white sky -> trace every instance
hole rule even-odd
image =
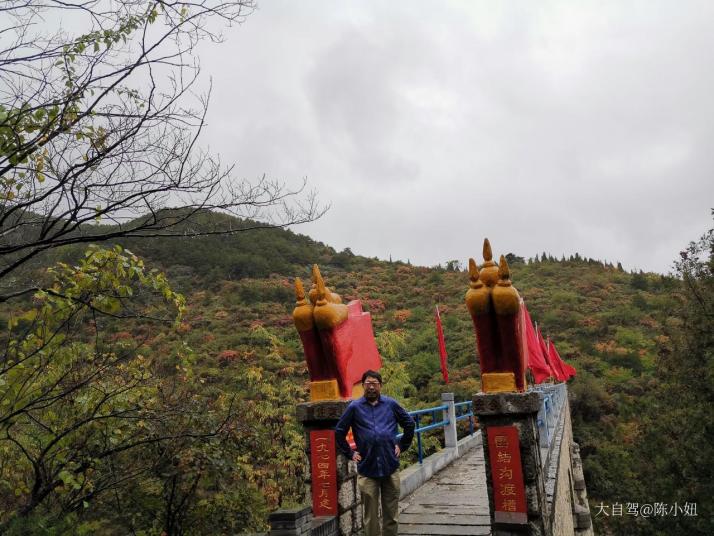
[[[679,251],[711,226],[710,207],[714,207],[714,31],[714,2],[586,2],[266,1],[241,26],[227,32],[227,41],[200,54],[203,73],[213,78],[213,93],[204,142],[227,161],[235,161],[237,177],[253,178],[264,174],[296,185],[304,176],[332,208],[321,220],[293,229],[339,249],[350,247],[354,253],[430,265],[480,255],[482,238],[488,236],[496,254],[511,252],[527,257],[546,251],[558,256],[574,254],[622,263],[628,269],[668,272]]]

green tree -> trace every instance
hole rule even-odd
[[[647,278],[642,271],[632,274],[631,280],[631,284],[632,288],[639,290],[647,290],[649,285]]]
[[[184,301],[158,272],[145,270],[141,260],[119,248],[104,250],[92,247],[82,260],[79,249],[61,251],[74,261],[56,266],[49,274],[27,270],[34,263],[46,267],[50,250],[115,239],[230,234],[309,221],[323,214],[313,193],[266,179],[234,181],[231,168],[199,146],[209,95],[196,96],[199,70],[194,52],[199,41],[220,41],[221,27],[242,21],[254,8],[252,0],[179,2],[151,2],[90,0],[81,4],[10,1],[3,3],[0,37],[0,302],[13,311],[0,360],[0,529],[10,533],[117,532],[181,534],[187,532],[221,533],[261,524],[255,517],[260,488],[244,486],[229,462],[251,449],[240,441],[246,429],[233,420],[235,398],[218,389],[207,389],[195,374],[195,355],[176,337],[166,336],[163,324],[180,316]],[[225,269],[240,277],[268,272],[250,254]],[[70,18],[78,33],[52,25]],[[213,208],[239,218],[207,214]],[[221,488],[220,482],[231,482],[232,489]]]
[[[383,393],[396,399],[403,405],[406,404],[406,400],[415,394],[415,389],[411,381],[403,354],[406,348],[406,337],[404,332],[399,330],[391,331],[384,330],[377,337],[377,345],[383,362],[381,372],[384,382],[384,386]]]
[[[697,503],[697,516],[666,517],[648,520],[640,533],[669,535],[710,534],[714,528],[710,513],[714,507],[714,433],[711,416],[711,409],[714,402],[714,243],[714,229],[710,229],[699,241],[693,242],[682,252],[676,265],[677,273],[681,277],[684,300],[676,313],[681,320],[681,328],[670,334],[674,342],[673,350],[663,352],[657,364],[658,386],[649,401],[647,434],[637,447],[646,461],[641,467],[643,477],[648,483],[647,494],[660,501],[680,505]]]
[[[523,264],[525,263],[525,259],[523,257],[515,255],[514,253],[509,253],[505,256],[507,263],[511,266],[512,266],[517,263]]]
[[[54,279],[47,289],[38,290],[34,297],[36,306],[10,319],[6,350],[0,359],[0,425],[2,432],[0,443],[5,458],[14,460],[15,464],[3,466],[3,478],[16,498],[0,516],[6,522],[16,516],[29,516],[43,501],[54,500],[69,510],[78,508],[107,483],[98,468],[107,459],[150,440],[151,423],[161,419],[151,401],[156,395],[149,362],[141,353],[141,342],[134,339],[114,344],[109,336],[111,324],[120,318],[141,318],[147,327],[158,319],[158,308],[168,304],[175,314],[183,309],[183,298],[172,291],[162,274],[146,272],[140,260],[117,247],[114,251],[91,248],[78,266],[59,265],[50,271]],[[136,299],[144,301],[140,312],[135,307]]]
[[[461,261],[457,260],[450,260],[446,262],[445,269],[448,272],[459,272],[463,270],[463,267]]]

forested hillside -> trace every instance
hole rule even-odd
[[[294,276],[308,280],[311,263],[318,263],[328,285],[346,301],[358,297],[372,316],[386,374],[386,392],[400,398],[409,409],[432,404],[446,388],[464,401],[480,388],[473,328],[463,300],[469,280],[459,261],[429,268],[360,257],[347,250],[342,252],[291,231],[263,228],[221,237],[124,239],[114,251],[127,267],[142,263],[167,273],[167,284],[183,294],[185,303],[160,282],[137,279],[149,292],[120,292],[113,319],[101,322],[89,314],[74,326],[76,348],[123,354],[116,377],[106,377],[105,393],[118,388],[122,411],[137,413],[116,427],[91,429],[119,446],[126,437],[140,438],[141,456],[119,457],[87,444],[86,438],[64,436],[59,446],[46,427],[72,425],[78,404],[92,404],[90,392],[37,409],[41,423],[22,439],[1,442],[0,522],[10,534],[44,534],[51,526],[58,534],[75,524],[87,533],[123,534],[127,525],[146,535],[172,526],[175,533],[216,534],[262,528],[269,510],[302,502],[302,437],[293,419],[295,404],[306,399],[308,378],[300,343],[291,321]],[[533,318],[555,342],[562,357],[579,371],[569,383],[575,440],[580,443],[591,504],[604,503],[698,501],[701,512],[711,511],[711,429],[706,407],[711,407],[711,355],[712,233],[681,260],[678,277],[623,271],[620,267],[581,257],[557,260],[544,254],[528,260],[510,252],[512,279],[527,304]],[[711,520],[700,517],[683,520],[594,516],[597,533],[638,534],[705,534]],[[441,378],[433,317],[436,304],[440,307],[448,351],[451,382],[447,388]],[[122,314],[148,305],[158,312],[157,291],[181,316],[174,324]],[[32,324],[31,302],[7,305],[1,314],[16,336]],[[83,250],[76,246],[45,262],[65,260],[68,266],[44,278],[70,276],[52,288],[70,285]],[[59,483],[38,496],[44,477],[35,471],[50,471],[60,463]],[[481,237],[464,247],[464,264],[470,255],[480,261]],[[168,447],[158,438],[169,438],[171,427],[186,433]],[[699,447],[679,444],[677,429],[681,431]],[[104,463],[123,464],[120,478]],[[235,222],[235,226],[252,226],[251,222]]]

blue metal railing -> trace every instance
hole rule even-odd
[[[447,404],[408,412],[415,420],[415,432],[417,439],[417,450],[419,463],[423,464],[423,456],[422,433],[440,428],[442,429],[451,424],[448,418],[444,418],[445,412],[448,412],[449,407]],[[470,433],[472,436],[474,432],[473,425],[473,420],[472,401],[467,401],[454,404],[456,412],[456,422],[470,417]],[[420,420],[424,415],[429,415],[431,419],[429,423],[421,425]],[[397,439],[401,438],[404,433],[398,433]]]
[[[567,389],[565,384],[547,385],[542,385],[529,386],[529,390],[537,392],[541,395],[541,408],[537,417],[537,424],[539,431],[541,448],[550,449],[555,433],[555,429],[567,397]],[[440,428],[444,429],[451,424],[448,418],[449,404],[445,404],[437,406],[408,412],[415,420],[416,428],[418,460],[422,465],[424,456],[422,438],[423,433]],[[474,417],[472,400],[454,403],[455,421],[469,419],[469,434],[474,435]],[[429,422],[422,425],[420,421],[427,416],[431,418]],[[399,433],[396,438],[401,438],[404,433]]]
[[[541,385],[529,386],[529,390],[537,392],[541,395],[541,408],[537,417],[537,424],[539,431],[541,448],[551,449],[556,427],[567,398],[567,389],[565,384],[547,385]],[[418,462],[423,464],[424,451],[422,437],[423,433],[440,428],[444,429],[451,424],[448,418],[449,404],[442,405],[408,412],[415,420],[416,427]],[[469,434],[474,435],[474,417],[472,400],[454,403],[455,421],[469,419]],[[421,421],[426,415],[430,418],[429,422],[422,425]],[[403,434],[399,433],[396,438],[401,438]],[[544,464],[546,459],[542,457]]]
[[[454,404],[456,412],[456,421],[457,421],[469,418],[469,434],[473,436],[474,430],[474,426],[473,401],[466,401]]]
[[[541,407],[537,416],[537,424],[539,431],[541,448],[550,449],[555,433],[555,428],[559,420],[560,414],[565,404],[567,396],[567,389],[565,384],[558,384],[554,385],[539,385],[531,386],[529,390],[540,393],[541,397]],[[545,463],[545,456],[542,461]]]

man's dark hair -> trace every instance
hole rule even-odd
[[[365,372],[362,376],[361,383],[363,383],[364,384],[367,378],[370,377],[377,379],[381,385],[383,382],[382,377],[380,373],[376,371],[370,369]]]

